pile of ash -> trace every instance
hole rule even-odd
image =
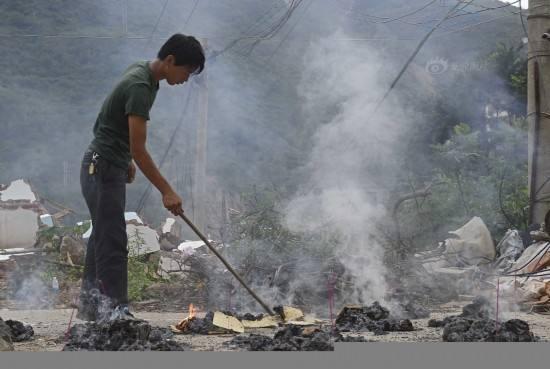
[[[247,336],[237,336],[225,344],[231,347],[236,347],[251,351],[334,351],[334,342],[367,342],[364,337],[343,337],[338,331],[332,332],[316,327],[303,327],[295,325],[288,325],[276,332],[273,338],[266,336],[254,334]]]
[[[251,313],[240,314],[236,312],[232,311],[224,310],[226,311],[222,311],[223,314],[234,317],[241,321],[244,320],[253,321],[257,321],[261,320],[266,316],[262,313],[255,315]]]
[[[34,331],[31,325],[26,325],[20,321],[14,320],[8,320],[4,321],[0,317],[0,322],[3,322],[9,329],[10,337],[12,342],[19,342],[31,340],[34,335]]]
[[[530,330],[528,323],[519,319],[512,319],[502,323],[498,323],[489,317],[494,316],[494,311],[489,301],[485,297],[478,296],[469,304],[464,307],[462,314],[455,316],[450,316],[445,318],[441,321],[433,319],[428,322],[428,326],[433,327],[443,327],[443,333],[442,337],[444,342],[477,342],[481,341],[488,342],[534,342],[538,340]]]
[[[391,317],[389,310],[382,306],[378,302],[374,302],[371,306],[347,306],[343,308],[336,319],[336,325],[339,330],[344,332],[351,331],[363,331],[367,330],[373,332],[377,335],[385,334],[389,331],[414,331],[414,327],[409,319],[399,319]]]
[[[12,342],[19,342],[24,341],[31,340],[34,335],[34,331],[31,325],[26,325],[20,321],[12,320],[6,320],[5,323],[10,327],[12,334]]]
[[[82,350],[87,351],[184,351],[190,348],[188,346],[184,346],[172,340],[173,334],[169,329],[163,328],[153,328],[145,320],[115,320],[115,321],[103,323],[95,323],[77,324],[70,329],[68,340],[62,351],[78,351]]]

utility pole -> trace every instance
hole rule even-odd
[[[199,120],[196,135],[195,174],[193,184],[194,210],[193,214],[194,222],[198,228],[206,231],[206,174],[207,148],[208,98],[207,71],[205,68],[198,78],[199,86],[198,116]],[[202,43],[203,47],[206,52],[207,42],[205,38]]]
[[[528,33],[528,122],[529,126],[528,139],[528,157],[529,197],[530,201],[529,224],[544,222],[545,216],[550,207],[550,119],[549,96],[545,93],[550,89],[550,39],[543,39],[543,34],[550,33],[550,0],[529,0]]]

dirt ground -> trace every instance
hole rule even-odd
[[[18,320],[32,325],[36,334],[33,340],[25,342],[14,343],[15,351],[61,351],[64,345],[66,333],[73,314],[72,324],[83,323],[73,316],[77,313],[71,309],[37,310],[16,310],[0,309],[0,315],[4,320],[11,319]],[[375,336],[371,332],[348,334],[353,336],[362,335],[370,341],[391,342],[441,342],[442,329],[427,327],[428,319],[441,319],[449,315],[460,314],[462,307],[469,301],[455,301],[431,309],[432,312],[430,318],[412,320],[416,330],[411,332],[390,332],[386,335]],[[236,335],[228,334],[222,335],[176,335],[175,340],[189,344],[194,351],[230,351],[235,350],[222,344],[230,340]],[[528,322],[533,333],[540,337],[541,341],[550,342],[550,316],[533,313],[521,312],[508,312],[501,319],[510,319],[515,318],[522,319]],[[142,312],[134,314],[139,318],[146,320],[153,326],[167,327],[178,322],[186,316],[186,312],[177,313],[171,312]],[[256,329],[246,333],[255,333],[273,336],[275,329]],[[205,314],[198,313],[197,316],[201,317]],[[327,319],[326,324],[330,324]]]

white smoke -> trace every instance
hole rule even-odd
[[[340,236],[341,241],[335,253],[355,280],[355,292],[351,299],[358,303],[367,303],[377,300],[383,300],[387,287],[384,277],[387,271],[383,264],[384,248],[376,239],[376,224],[382,220],[386,214],[385,203],[397,173],[399,139],[407,127],[405,116],[394,99],[388,99],[373,117],[373,109],[390,84],[387,77],[395,76],[395,71],[370,48],[361,48],[349,41],[343,41],[346,37],[339,33],[311,45],[305,56],[305,70],[298,90],[302,99],[305,125],[318,127],[314,136],[314,142],[310,158],[305,168],[308,178],[301,191],[288,205],[286,211],[287,226],[293,231],[313,232],[330,230]]]

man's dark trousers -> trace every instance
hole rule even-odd
[[[119,304],[127,304],[128,300],[127,292],[128,260],[127,237],[124,213],[125,209],[125,194],[128,171],[113,165],[109,162],[96,154],[92,150],[88,150],[84,155],[80,173],[81,189],[91,215],[93,229],[87,245],[87,250],[80,296],[82,305],[97,308],[98,301],[96,297],[99,290],[99,296],[106,296],[110,306],[113,307]],[[93,174],[90,174],[90,164],[94,162]]]

